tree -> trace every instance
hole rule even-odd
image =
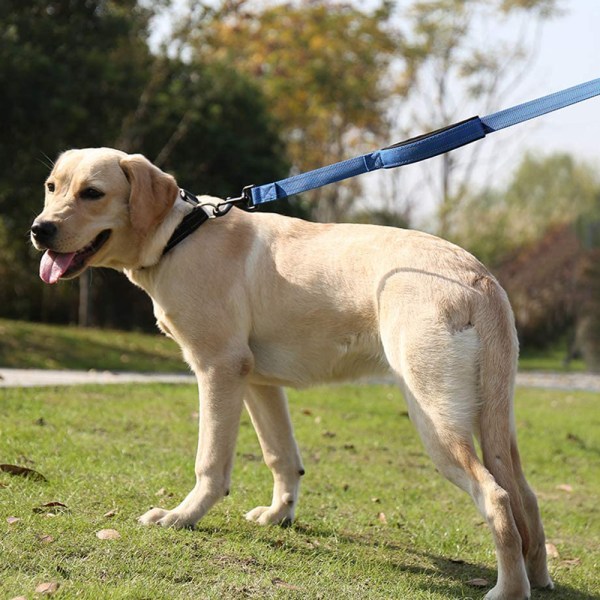
[[[555,14],[559,0],[417,0],[410,3],[402,15],[402,65],[397,104],[413,106],[412,112],[396,110],[401,116],[398,126],[405,136],[423,133],[478,114],[485,114],[501,108],[504,101],[527,71],[544,20]],[[445,154],[427,165],[427,181],[438,203],[439,233],[443,236],[451,235],[453,214],[467,194],[483,145],[475,144],[462,150]],[[499,31],[518,31],[518,37],[505,37]],[[497,27],[506,23],[513,24],[510,28]]]
[[[296,2],[270,3],[261,10],[252,10],[248,2],[225,3],[234,5],[234,10],[186,30],[195,56],[205,61],[216,57],[257,81],[269,101],[270,110],[281,125],[294,171],[305,171],[338,161],[375,147],[387,137],[385,114],[388,66],[397,46],[389,26],[390,9],[387,3],[383,3],[370,13],[349,3],[314,0],[308,3]],[[355,181],[310,192],[313,216],[320,220],[337,219],[347,212],[357,194],[359,182]]]
[[[3,282],[6,302],[1,309],[5,316],[28,318],[54,317],[64,320],[73,318],[72,303],[77,295],[77,287],[69,285],[54,293],[41,290],[36,278],[37,270],[27,243],[27,234],[32,218],[39,210],[42,198],[42,184],[51,166],[51,159],[68,147],[108,145],[116,138],[124,112],[134,108],[151,58],[145,40],[150,12],[138,6],[136,0],[111,1],[107,0],[34,0],[24,3],[17,0],[4,0],[0,5],[0,21],[3,25],[0,34],[0,125],[4,139],[0,147],[0,217],[11,236],[8,241],[14,261],[11,265],[12,277]],[[8,287],[8,281],[15,281],[14,286]]]
[[[487,264],[497,264],[517,249],[531,244],[542,238],[548,230],[559,225],[572,224],[582,217],[591,213],[596,205],[600,182],[593,166],[578,161],[568,154],[559,153],[546,156],[526,154],[505,188],[491,189],[468,195],[447,221],[454,240],[468,248]]]
[[[0,18],[5,26],[0,33],[0,124],[4,135],[0,151],[0,289],[0,313],[4,316],[44,320],[77,321],[78,283],[69,281],[49,289],[37,279],[39,256],[28,247],[27,234],[30,223],[41,207],[43,182],[51,168],[51,159],[67,148],[108,145],[143,153],[177,176],[181,184],[198,193],[236,195],[251,175],[267,179],[283,177],[289,168],[278,132],[259,89],[245,77],[218,63],[185,63],[178,59],[152,55],[147,45],[149,11],[140,8],[135,0],[35,0],[26,4],[15,0],[0,3]],[[148,299],[116,274],[99,272],[93,276],[89,293],[95,309],[95,323],[134,327],[151,326],[152,320]]]
[[[214,61],[210,63],[186,63],[180,60],[161,57],[164,73],[161,79],[160,90],[148,100],[146,110],[148,115],[128,125],[136,148],[141,149],[159,167],[176,175],[183,186],[200,193],[224,197],[237,195],[245,185],[283,176],[289,167],[283,144],[260,90],[246,77],[223,63]]]
[[[469,196],[453,215],[452,227],[458,243],[467,247],[494,269],[511,300],[521,341],[526,345],[544,346],[569,336],[569,349],[565,348],[565,359],[580,351],[589,369],[600,370],[600,306],[599,302],[600,272],[598,260],[600,256],[600,180],[593,166],[576,160],[571,155],[560,153],[542,157],[527,154],[504,189],[489,190],[482,194]]]

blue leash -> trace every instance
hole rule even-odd
[[[491,133],[588,99],[600,94],[600,78],[482,117],[474,117],[449,126],[364,155],[268,184],[257,186],[248,186],[244,189],[240,198],[228,199],[229,206],[245,204],[247,208],[273,201],[382,168],[393,168],[421,161],[455,149],[480,139]]]

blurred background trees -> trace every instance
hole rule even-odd
[[[39,258],[28,243],[28,228],[42,203],[42,185],[56,156],[67,148],[105,145],[142,153],[178,178],[180,185],[199,193],[234,196],[247,183],[261,183],[342,160],[478,113],[484,114],[508,105],[507,94],[525,73],[544,22],[563,8],[564,0],[408,0],[404,2],[237,0],[150,3],[144,0],[1,0],[0,13],[0,317],[138,328],[153,327],[149,300],[117,273],[95,270],[88,278],[48,288],[36,277]],[[496,272],[511,296],[522,341],[527,345],[545,345],[568,339],[569,353],[583,352],[589,365],[600,370],[600,267],[600,181],[594,167],[565,154],[528,154],[501,184],[476,187],[473,176],[481,164],[482,143],[464,152],[446,155],[424,165],[424,178],[408,190],[398,169],[379,190],[368,176],[318,190],[268,208],[315,220],[371,222],[393,226],[411,226],[411,204],[427,193],[434,200],[432,229],[471,250]],[[489,23],[512,22],[516,37],[501,37]]]
[[[121,277],[109,271],[94,271],[90,277],[49,288],[39,284],[36,265],[40,258],[28,244],[28,228],[40,210],[43,197],[42,185],[57,154],[71,147],[115,146],[144,154],[178,177],[182,187],[218,195],[236,195],[247,182],[248,174],[261,180],[286,175],[288,166],[284,147],[261,91],[249,78],[221,63],[199,63],[152,52],[148,42],[152,11],[134,0],[35,0],[25,3],[15,0],[3,0],[0,4],[0,127],[3,142],[0,146],[0,264],[0,311],[2,316],[50,321],[77,321],[79,315],[92,324],[108,324],[121,327],[150,327],[153,322],[149,300]],[[85,286],[84,302],[92,307],[92,314],[80,306],[79,285]]]

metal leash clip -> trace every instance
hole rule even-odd
[[[213,217],[217,218],[226,215],[234,206],[240,208],[245,211],[250,212],[257,210],[257,206],[254,205],[252,201],[251,190],[254,186],[253,184],[244,187],[239,197],[232,198],[230,197],[223,201],[211,206],[213,207]]]

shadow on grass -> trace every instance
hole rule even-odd
[[[312,558],[322,556],[335,558],[339,553],[339,549],[327,548],[327,540],[333,538],[351,547],[356,546],[373,549],[384,548],[389,552],[357,555],[354,559],[345,557],[344,562],[353,562],[358,565],[363,565],[368,572],[371,566],[395,574],[406,574],[427,578],[427,581],[417,581],[413,582],[425,593],[435,592],[447,598],[480,599],[496,584],[497,570],[467,561],[457,561],[428,552],[419,551],[399,544],[379,543],[370,536],[361,534],[340,534],[339,530],[332,528],[316,528],[298,523],[285,528],[304,536],[324,541],[316,547],[286,544],[286,552]],[[555,590],[532,589],[531,600],[600,600],[600,595],[592,594],[588,591],[582,592],[568,585],[563,585],[555,581]],[[220,527],[212,527],[199,524],[195,531],[211,537],[215,535],[224,536],[230,535],[246,538],[250,542],[256,543],[256,538],[248,531],[241,532],[238,528],[227,531]],[[474,579],[483,579],[489,582],[488,587],[471,586],[468,582]],[[390,554],[390,550],[397,550],[402,556],[398,561]],[[269,549],[273,548],[274,540],[264,540]]]

